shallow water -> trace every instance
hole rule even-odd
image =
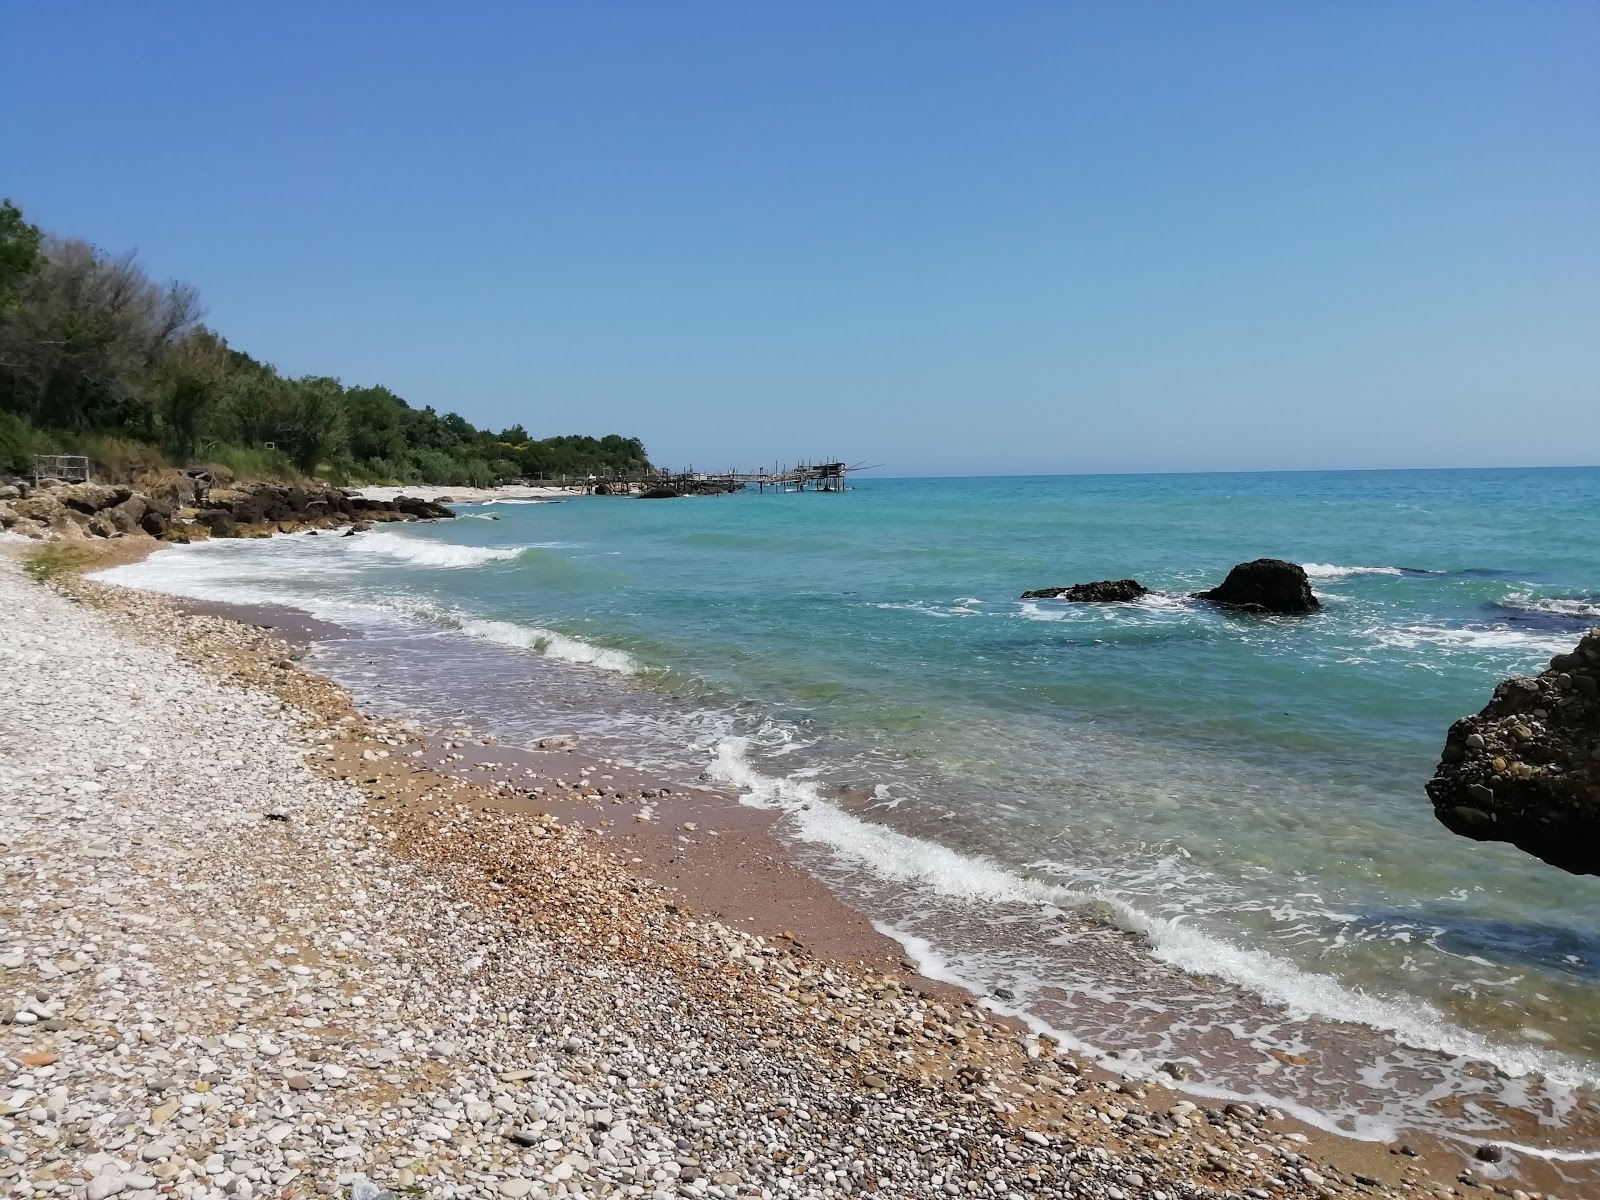
[[[1173,1062],[1201,1092],[1272,1096],[1331,1126],[1378,1137],[1401,1125],[1506,1137],[1498,1106],[1537,1116],[1552,1132],[1569,1119],[1574,1087],[1600,1079],[1600,879],[1570,877],[1503,846],[1465,842],[1436,825],[1422,790],[1450,721],[1481,706],[1499,677],[1539,669],[1600,617],[1600,469],[871,481],[844,495],[743,495],[656,503],[604,498],[546,504],[463,507],[464,520],[361,534],[205,544],[112,572],[118,581],[210,598],[291,603],[398,641],[374,679],[358,641],[325,647],[326,667],[365,694],[522,737],[575,728],[626,758],[746,787],[750,802],[785,807],[799,855],[929,964],[1138,1074]],[[1180,598],[1221,578],[1230,564],[1265,554],[1305,563],[1325,609],[1302,619],[1235,617]],[[1023,589],[1130,575],[1163,593],[1131,606],[1018,601]]]

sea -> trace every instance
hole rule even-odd
[[[1462,840],[1436,823],[1424,792],[1451,722],[1485,705],[1497,680],[1540,670],[1600,620],[1600,468],[890,479],[858,476],[843,494],[744,494],[659,500],[606,497],[459,506],[459,519],[331,536],[215,541],[172,549],[107,573],[109,581],[207,600],[293,605],[360,635],[317,642],[310,665],[345,683],[365,706],[518,742],[572,732],[591,750],[772,809],[797,860],[899,942],[918,965],[1128,1077],[1155,1079],[1203,1097],[1266,1101],[1327,1129],[1377,1141],[1417,1130],[1577,1163],[1600,1160],[1592,1095],[1600,1077],[1600,878],[1568,875],[1505,845]],[[1303,564],[1323,607],[1305,617],[1240,616],[1185,597],[1220,581],[1232,564],[1267,555]],[[1140,602],[1108,605],[1019,600],[1024,590],[1131,575],[1154,591]]]

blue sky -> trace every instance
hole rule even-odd
[[[285,369],[374,383],[492,427],[641,435],[658,462],[709,467],[826,455],[871,461],[899,474],[1600,463],[1600,7],[1592,3],[763,3],[85,5],[56,1],[9,6],[0,187],[48,230],[138,251],[151,272],[194,282],[230,342]]]

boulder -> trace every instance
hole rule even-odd
[[[1577,874],[1600,874],[1600,630],[1591,630],[1571,653],[1556,656],[1539,676],[1513,678],[1498,684],[1486,708],[1451,725],[1438,768],[1426,788],[1437,819],[1453,832],[1473,839],[1506,841],[1552,865]]]
[[[1021,599],[1055,599],[1072,602],[1125,602],[1135,600],[1150,593],[1148,589],[1133,579],[1098,581],[1029,591],[1022,594]]]
[[[672,488],[658,484],[640,493],[640,498],[653,499],[676,498],[681,494]]]
[[[1222,584],[1208,591],[1192,593],[1192,598],[1205,600],[1220,606],[1240,611],[1277,614],[1296,614],[1309,612],[1320,608],[1305,571],[1297,564],[1277,559],[1263,558],[1240,564],[1232,568]]]
[[[103,510],[100,515],[108,517],[119,533],[128,534],[139,532],[148,503],[142,496],[133,495],[118,504]]]
[[[152,498],[146,498],[144,511],[139,522],[140,528],[146,533],[154,537],[163,537],[171,531],[172,507],[163,501]]]
[[[205,508],[195,514],[196,522],[206,528],[213,537],[228,538],[239,536],[236,520],[230,511],[222,508]]]
[[[55,497],[54,493],[45,493],[14,501],[11,506],[22,518],[47,524],[53,524],[64,515],[66,509]]]
[[[103,484],[81,483],[59,487],[52,492],[53,497],[62,503],[85,514],[92,514],[126,501],[133,494],[130,488]]]
[[[49,531],[61,540],[81,540],[87,537],[87,526],[92,518],[76,509],[64,507],[58,508],[56,516],[48,524]]]
[[[87,532],[96,537],[109,538],[120,536],[121,531],[110,515],[110,510],[95,513],[88,518]]]
[[[415,497],[399,496],[393,503],[393,508],[397,511],[419,519],[453,518],[455,514],[449,509],[438,503]]]

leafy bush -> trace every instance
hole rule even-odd
[[[284,452],[276,449],[252,448],[229,445],[218,445],[207,450],[206,456],[210,463],[223,466],[238,479],[249,480],[265,479],[291,481],[301,476]]]

